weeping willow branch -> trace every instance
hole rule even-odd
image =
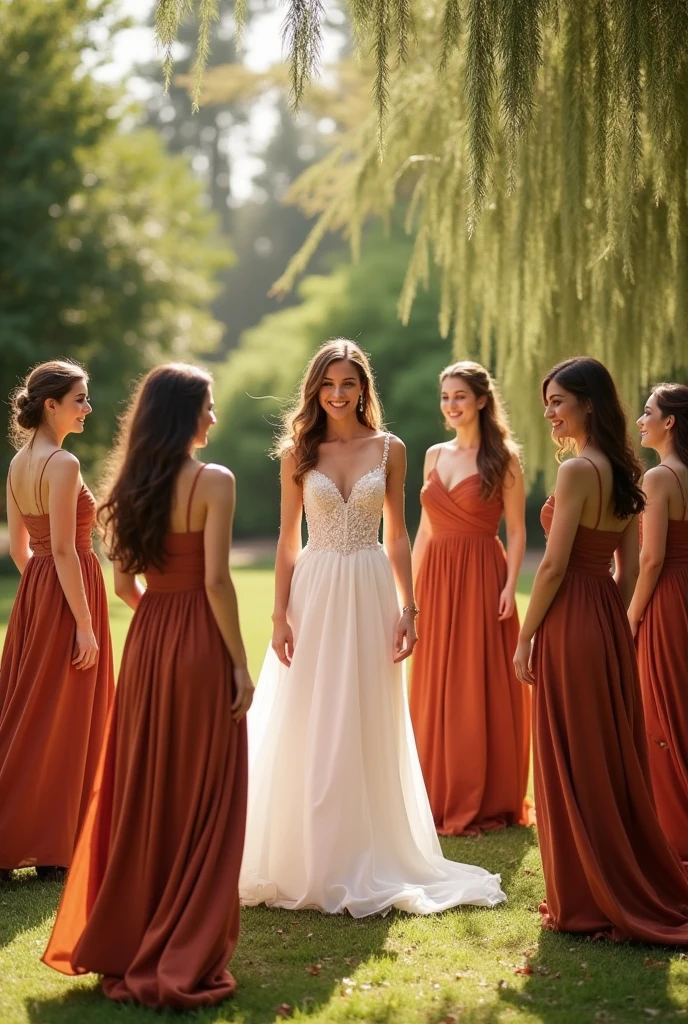
[[[439,331],[452,335],[457,354],[480,358],[492,365],[500,378],[518,433],[527,445],[530,475],[550,460],[537,400],[537,381],[547,366],[566,355],[585,351],[607,362],[633,406],[642,386],[661,377],[688,374],[688,52],[675,62],[662,116],[663,144],[657,144],[647,111],[648,81],[641,75],[641,113],[635,139],[627,71],[621,76],[622,90],[603,85],[608,67],[627,67],[627,60],[606,21],[611,0],[589,0],[578,9],[563,8],[558,28],[551,20],[518,72],[522,84],[534,73],[535,85],[528,108],[521,107],[519,136],[512,135],[511,113],[503,108],[490,129],[490,173],[481,186],[482,217],[472,238],[467,228],[475,216],[474,180],[480,160],[470,142],[476,102],[468,87],[470,51],[453,54],[445,74],[438,77],[438,32],[420,36],[414,61],[390,75],[384,161],[377,160],[377,119],[374,112],[340,136],[337,151],[295,183],[290,197],[309,213],[323,216],[310,241],[308,257],[321,228],[352,234],[373,217],[389,220],[401,209],[414,245],[399,303],[400,320],[409,321],[417,292],[434,273],[440,284]],[[288,289],[305,268],[303,252],[295,257],[279,284]],[[601,89],[605,95],[607,131],[600,133],[596,122]]]

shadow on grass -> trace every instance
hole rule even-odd
[[[444,856],[454,861],[478,865],[490,871],[501,875],[502,886],[508,897],[510,885],[522,869],[522,863],[527,854],[538,846],[537,833],[535,827],[516,826],[505,830],[483,834],[477,837],[441,837],[441,843]]]
[[[527,1006],[529,1013],[547,1024],[569,1024],[574,1011],[576,1021],[616,1021],[631,1024],[657,1017],[664,1020],[678,1010],[686,1011],[682,1003],[673,999],[670,993],[670,971],[673,962],[680,962],[684,982],[688,984],[688,960],[684,961],[685,955],[673,948],[628,943],[620,944],[543,930],[536,946],[526,964],[532,971],[521,991],[505,986],[499,993],[501,1003],[523,1010]]]
[[[60,883],[39,881],[33,872],[23,872],[13,876],[10,881],[0,883],[0,949],[9,946],[17,936],[38,926],[45,921],[51,919],[56,910],[62,888]]]
[[[365,963],[368,968],[378,959],[396,958],[385,946],[393,915],[357,920],[349,918],[334,921],[329,915],[306,911],[296,913],[258,907],[243,910],[244,926],[241,940],[230,966],[239,983],[238,995],[217,1007],[199,1009],[184,1016],[200,1024],[218,1024],[223,1021],[239,1021],[243,1024],[264,1024],[275,1019],[282,1006],[288,1014],[299,1011],[302,1017],[317,1017],[340,989],[342,979],[354,973],[358,964]],[[111,1022],[180,1021],[180,1014],[173,1011],[154,1012],[132,1004],[114,1004],[107,1001],[98,988],[84,988],[82,981],[58,998],[26,1000],[26,1011],[31,1024],[107,1024]]]

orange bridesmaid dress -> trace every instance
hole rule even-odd
[[[538,811],[538,829],[547,897],[541,908],[544,925],[557,931],[600,934],[613,939],[688,945],[688,881],[679,859],[666,840],[656,814],[651,788],[639,681],[633,640],[621,596],[610,572],[610,563],[623,534],[578,526],[565,577],[536,635],[534,650],[534,721],[535,795]],[[546,533],[551,526],[554,499],[550,496],[541,513]]]
[[[530,750],[530,692],[515,677],[512,660],[520,632],[517,614],[502,622],[498,620],[499,596],[506,582],[507,570],[504,548],[496,535],[504,508],[500,494],[485,502],[481,496],[481,477],[475,473],[448,491],[434,467],[421,493],[421,502],[433,528],[417,579],[419,643],[414,654],[411,675],[410,708],[418,751],[437,831],[445,835],[471,835],[512,825],[532,823],[532,805],[526,799]]]
[[[79,671],[72,666],[75,637],[75,622],[59,581],[51,548],[50,519],[40,502],[43,475],[52,455],[44,463],[36,491],[39,514],[21,514],[30,536],[32,555],[21,578],[10,617],[0,668],[0,870],[31,866],[69,866],[78,833],[86,813],[114,689],[114,676],[106,595],[101,568],[92,547],[91,536],[95,519],[95,500],[84,484],[78,494],[76,513],[76,545],[87,601],[100,654],[93,668]]]
[[[688,862],[688,521],[686,517],[686,501],[680,481],[671,466],[664,466],[676,476],[683,502],[683,520],[669,520],[663,568],[638,630],[637,650],[648,743],[650,768],[658,815],[666,835],[684,862]]]
[[[148,1007],[189,1009],[217,1003],[234,993],[237,984],[226,968],[239,936],[238,880],[243,848],[247,797],[247,749],[245,720],[237,724],[232,717],[233,686],[232,663],[204,592],[204,531],[189,532],[187,511],[187,532],[168,534],[165,571],[147,570],[147,589],[133,617],[125,646],[115,701],[96,788],[67,880],[54,929],[42,961],[64,974],[99,973],[105,995],[114,1000],[134,1000]]]

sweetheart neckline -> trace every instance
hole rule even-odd
[[[339,487],[331,477],[316,468],[311,469],[309,473],[316,473],[330,483],[337,493],[344,506],[348,505],[356,488],[361,482],[374,473],[385,470],[384,464],[382,463],[368,471],[356,480],[351,489],[348,498],[344,498]]]
[[[437,480],[445,493],[450,494],[469,480],[479,476],[478,471],[465,477],[450,488],[448,488],[435,468],[433,467],[430,474],[434,473]]]

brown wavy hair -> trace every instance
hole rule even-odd
[[[554,380],[581,402],[589,402],[591,410],[588,430],[590,442],[604,453],[610,462],[613,475],[612,495],[615,515],[622,520],[643,511],[645,498],[640,486],[642,468],[628,436],[626,417],[612,376],[602,363],[592,357],[574,357],[561,362],[551,369],[542,382],[542,399],[546,406],[547,387]],[[573,439],[566,439],[558,445],[557,458],[560,462],[565,452],[575,450]]]
[[[490,500],[503,486],[512,458],[520,459],[520,450],[512,436],[507,417],[496,383],[487,370],[480,363],[464,360],[449,365],[440,374],[440,387],[448,378],[459,377],[465,381],[477,399],[486,397],[485,406],[479,410],[480,442],[477,458],[477,468],[481,481],[481,493],[484,500]]]
[[[104,496],[98,510],[98,520],[107,544],[109,558],[120,562],[125,572],[139,574],[151,567],[163,569],[166,557],[165,540],[169,527],[175,483],[190,450],[212,379],[208,373],[190,364],[177,363],[160,366],[149,372],[140,382],[121,421],[116,446],[108,467],[108,481],[104,488]]]
[[[10,396],[11,415],[9,433],[10,442],[16,449],[33,440],[33,436],[43,420],[45,402],[49,399],[54,399],[59,402],[67,395],[78,381],[83,380],[88,383],[88,373],[82,365],[72,359],[57,359],[36,365],[28,374],[22,383]]]
[[[681,461],[688,467],[688,386],[681,384],[664,382],[653,387],[652,392],[656,399],[659,410],[665,418],[671,415],[675,416],[675,423],[671,433],[671,438],[676,454]]]
[[[354,364],[362,387],[363,409],[356,407],[356,415],[361,424],[373,430],[383,430],[383,416],[381,404],[376,391],[372,370],[367,356],[353,341],[341,338],[326,342],[313,356],[307,367],[301,383],[298,401],[285,417],[283,429],[274,449],[275,457],[281,458],[288,454],[292,454],[297,464],[293,479],[300,484],[306,473],[317,464],[318,448],[326,436],[327,416],[319,401],[319,393],[331,363],[347,360]]]

